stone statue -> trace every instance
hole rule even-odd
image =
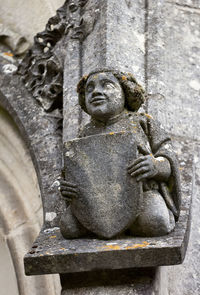
[[[135,236],[161,236],[170,233],[174,228],[179,215],[181,198],[180,194],[179,171],[176,157],[173,151],[170,138],[157,122],[156,123],[150,115],[137,112],[144,100],[144,92],[142,88],[130,73],[126,74],[115,70],[104,69],[92,72],[80,80],[77,89],[79,96],[79,103],[82,109],[91,116],[91,121],[83,127],[78,138],[65,144],[65,167],[66,171],[65,180],[60,181],[60,191],[66,202],[66,209],[62,215],[60,224],[62,235],[66,238],[78,238],[84,236],[95,236],[108,239],[124,234]]]

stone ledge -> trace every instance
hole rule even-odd
[[[172,265],[181,264],[184,259],[188,242],[190,227],[190,210],[192,195],[192,167],[193,161],[192,156],[188,156],[191,151],[190,144],[182,145],[181,151],[180,164],[181,162],[182,204],[181,211],[179,220],[176,224],[175,230],[167,236],[152,238],[144,238],[125,236],[123,238],[110,240],[86,239],[81,239],[67,240],[63,239],[58,228],[43,229],[30,251],[26,255],[24,259],[26,275],[34,275],[60,273],[70,273],[91,271],[105,269],[122,269],[148,267],[155,267],[165,265]]]
[[[187,246],[188,235],[188,221],[189,223],[188,208],[181,212],[180,220],[177,224],[174,232],[165,237],[147,238],[136,238],[125,237],[120,239],[114,240],[82,239],[66,240],[62,238],[59,228],[43,230],[40,234],[29,253],[24,257],[26,275],[52,274],[55,273],[69,273],[87,271],[102,269],[117,269],[124,268],[151,267],[165,265],[172,265],[179,264],[183,262]],[[184,221],[185,217],[187,221]]]

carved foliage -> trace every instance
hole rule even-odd
[[[83,20],[81,18],[77,21],[77,10],[82,8],[89,0],[67,0],[61,8],[57,10],[56,16],[50,18],[44,31],[36,35],[34,39],[34,44],[25,57],[19,67],[18,72],[21,75],[26,87],[41,104],[46,111],[51,111],[57,108],[62,108],[63,80],[63,59],[61,50],[59,49],[61,46],[60,42],[62,38],[70,33],[71,38],[82,39],[84,35],[82,31]]]

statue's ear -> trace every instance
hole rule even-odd
[[[85,105],[85,88],[88,77],[88,75],[84,75],[81,79],[77,85],[77,89],[78,97],[80,99],[78,99],[80,107],[82,108],[84,112],[88,113]]]
[[[127,81],[125,91],[126,98],[126,102],[127,108],[131,111],[138,111],[138,110],[143,103],[144,103],[145,99],[145,93],[142,87],[138,84],[136,84],[130,81]]]

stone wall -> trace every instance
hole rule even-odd
[[[145,72],[143,82],[148,92],[147,111],[160,121],[166,130],[167,129],[174,139],[177,153],[181,152],[181,143],[185,144],[190,147],[191,152],[194,156],[194,179],[191,233],[188,250],[185,261],[181,266],[163,267],[160,273],[162,273],[162,284],[159,288],[161,295],[188,295],[193,294],[198,295],[200,292],[200,271],[199,267],[200,263],[200,220],[198,214],[200,210],[200,130],[199,116],[200,108],[199,100],[200,92],[200,4],[199,0],[148,0],[142,7],[141,16],[145,15],[144,26],[146,33],[141,39],[144,44],[144,52],[141,51],[145,62],[144,68],[141,70]],[[60,7],[63,3],[63,1],[27,1],[8,0],[8,1],[0,0],[0,4],[2,8],[0,14],[0,21],[10,29],[25,37],[30,44],[34,35],[38,32],[42,31],[49,17],[54,14],[56,8]],[[119,294],[125,294],[123,289],[119,289]],[[23,249],[22,257],[27,250]]]
[[[200,172],[200,88],[200,1],[181,0],[177,1],[158,1],[150,0],[148,6],[148,19],[147,60],[147,87],[149,95],[148,106],[148,112],[158,119],[174,138],[179,141],[179,144],[184,143],[190,146],[191,152],[194,156],[194,179],[191,234],[185,262],[179,266],[169,267],[165,268],[167,273],[169,294],[183,295],[200,294],[200,251],[200,221],[198,214],[200,207],[200,190],[199,186]],[[177,152],[180,153],[180,149],[177,146]]]
[[[42,31],[44,28],[48,19],[55,14],[55,10],[59,8],[64,2],[63,0],[35,0],[33,1],[29,0],[23,1],[25,0],[11,0],[3,1],[5,0],[0,0],[0,8],[1,6],[0,15],[0,23],[2,23],[18,33],[23,36],[31,43],[33,42],[33,38],[36,33]]]

